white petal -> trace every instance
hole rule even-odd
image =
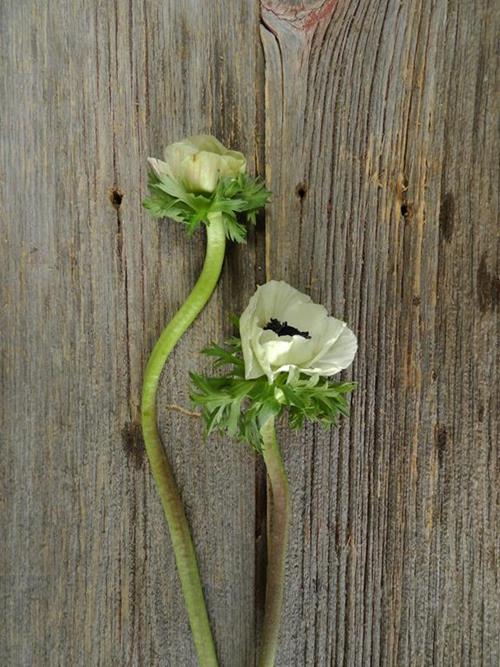
[[[274,348],[277,353],[270,357],[270,362],[273,367],[280,367],[284,365],[294,365],[301,367],[308,364],[311,354],[311,341],[299,336],[283,336],[278,338],[278,342],[284,346],[280,349]]]
[[[290,340],[285,340],[285,337],[277,337],[277,339],[263,344],[262,346],[265,357],[271,366],[279,366],[286,362],[290,355],[290,351],[292,343]]]
[[[287,323],[300,331],[308,332],[312,338],[314,334],[321,333],[324,327],[325,320],[329,317],[326,309],[321,305],[302,301],[298,302],[289,303],[287,307],[282,314],[283,321],[287,321]]]
[[[255,331],[255,320],[256,294],[250,300],[248,306],[241,315],[239,325],[245,368],[245,375],[247,379],[251,379],[262,376],[264,372],[256,375],[260,366],[255,356],[251,345]]]
[[[347,367],[353,360],[357,347],[356,337],[344,322],[329,316],[323,306],[313,303],[310,298],[282,281],[271,281],[257,289],[240,319],[240,331],[247,378],[259,377],[265,374],[271,382],[278,373],[293,370],[312,376],[330,376]],[[309,334],[310,338],[298,335],[281,336],[270,330],[263,329],[273,318],[279,321]]]
[[[294,303],[307,303],[311,301],[310,297],[301,293],[283,281],[278,281],[272,280],[267,283],[259,287],[255,295],[257,303],[257,312],[260,322],[263,326],[269,322],[272,317],[281,320],[284,312]]]
[[[357,339],[353,332],[346,326],[345,326],[340,335],[325,353],[315,362],[322,375],[333,375],[348,367],[353,361],[357,351]]]
[[[267,374],[258,361],[256,355],[252,352],[250,355],[244,356],[245,374],[245,379],[255,379]],[[271,370],[269,368],[268,372]]]
[[[317,348],[315,356],[311,360],[311,365],[322,358],[333,345],[341,335],[346,326],[346,323],[333,317],[327,317],[324,322],[323,331],[318,336],[316,340],[317,344]]]

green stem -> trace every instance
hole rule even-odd
[[[165,329],[154,347],[145,371],[141,404],[142,426],[146,450],[168,524],[179,576],[199,661],[201,667],[217,667],[218,663],[207,612],[193,543],[179,491],[157,429],[156,396],[160,378],[165,362],[175,345],[203,308],[211,296],[219,278],[223,263],[225,248],[225,232],[220,214],[212,214],[207,225],[207,242],[205,262],[200,277],[187,299]]]
[[[269,511],[268,540],[268,563],[267,568],[265,609],[262,640],[260,650],[259,667],[274,667],[278,644],[283,599],[286,555],[290,517],[290,501],[287,477],[279,447],[276,438],[274,423],[274,418],[270,418],[261,429],[261,433],[263,440],[263,456],[267,471],[271,493],[268,502]]]

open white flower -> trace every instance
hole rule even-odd
[[[328,315],[324,306],[313,303],[310,297],[298,291],[283,281],[273,280],[259,287],[251,299],[240,319],[240,331],[245,367],[245,378],[252,379],[266,375],[271,383],[278,373],[295,370],[308,375],[331,376],[348,367],[353,360],[357,350],[357,339],[346,323]]]
[[[199,193],[203,192],[210,193],[214,192],[220,179],[227,177],[235,177],[246,171],[246,159],[242,153],[227,149],[214,137],[209,135],[196,135],[170,145],[165,150],[165,162],[152,157],[148,159],[149,164],[160,180],[165,176],[182,185],[188,192]]]

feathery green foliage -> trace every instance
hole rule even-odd
[[[222,346],[214,344],[203,350],[204,354],[214,358],[214,369],[228,368],[224,374],[214,377],[190,373],[194,388],[190,398],[201,407],[207,435],[217,430],[226,431],[235,438],[250,443],[256,450],[261,451],[261,440],[260,429],[271,416],[278,418],[286,409],[292,428],[300,428],[306,421],[317,422],[326,427],[336,424],[339,415],[348,415],[348,404],[345,396],[356,387],[352,382],[332,382],[327,378],[282,372],[271,385],[265,376],[250,380],[245,379],[244,365],[240,339],[234,336]]]
[[[265,205],[271,194],[260,180],[241,173],[237,178],[226,178],[220,180],[216,189],[212,194],[205,193],[195,194],[186,191],[183,186],[166,176],[158,177],[155,172],[150,171],[148,181],[149,196],[144,200],[143,205],[154,218],[167,217],[186,225],[188,234],[192,235],[202,223],[206,223],[210,213],[222,213],[227,238],[237,242],[246,242],[247,228],[238,218],[238,214],[244,214],[247,223],[255,224],[257,212]]]

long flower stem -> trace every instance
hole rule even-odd
[[[208,301],[218,281],[222,267],[225,249],[225,234],[221,215],[213,214],[207,226],[207,242],[205,262],[200,277],[187,299],[162,333],[153,350],[145,371],[141,404],[142,426],[146,450],[168,524],[179,576],[199,661],[201,667],[217,667],[218,663],[207,612],[193,543],[179,491],[169,462],[161,442],[157,427],[156,398],[159,381],[164,365],[171,351]]]
[[[271,493],[268,501],[270,505],[268,533],[268,557],[265,608],[262,637],[258,667],[274,667],[277,652],[283,599],[285,571],[285,564],[290,518],[290,503],[288,482],[281,454],[276,438],[274,423],[274,418],[270,418],[261,429],[261,433],[263,440],[263,455],[269,480]]]

